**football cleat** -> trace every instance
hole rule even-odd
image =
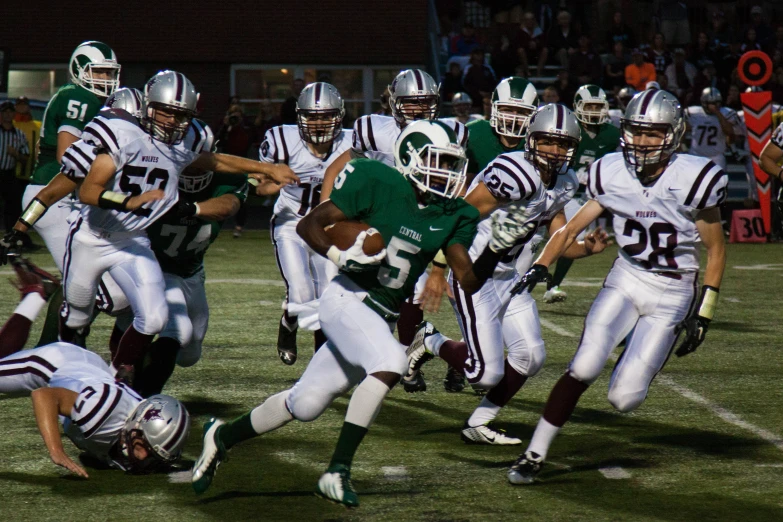
[[[296,362],[297,358],[297,327],[290,331],[281,318],[279,325],[279,328],[277,346],[278,356],[283,363],[290,366]]]
[[[465,387],[465,378],[463,373],[450,366],[449,367],[443,383],[445,391],[455,393],[461,392]]]
[[[556,286],[546,291],[543,297],[543,301],[546,303],[553,303],[565,301],[567,298],[567,293],[561,289],[557,286]]]
[[[508,436],[504,430],[495,427],[492,422],[474,427],[470,427],[466,421],[461,433],[461,439],[468,444],[497,445],[517,445],[521,444],[521,439]]]
[[[359,503],[358,496],[352,484],[351,479],[350,469],[342,464],[329,467],[325,473],[319,479],[316,490],[316,495],[333,502],[341,504],[349,508],[358,507]]]
[[[41,269],[25,258],[20,255],[14,253],[10,253],[7,258],[15,271],[18,279],[15,285],[19,290],[23,297],[31,293],[39,293],[44,300],[48,300],[60,286],[60,282],[58,278]]]
[[[126,365],[123,364],[118,367],[115,376],[115,380],[123,383],[129,387],[135,390],[134,386],[136,374],[136,370],[134,366],[130,364]],[[74,344],[79,341],[76,339],[74,339]]]
[[[423,371],[415,371],[417,372],[407,374],[402,378],[402,382],[404,390],[409,393],[422,392],[426,391],[427,387]]]
[[[516,460],[507,473],[508,481],[512,484],[518,485],[521,484],[532,484],[543,467],[544,463],[544,459],[538,454],[531,451],[527,451]]]
[[[194,465],[192,472],[192,486],[196,494],[202,494],[209,488],[214,477],[217,469],[223,461],[227,461],[227,450],[217,437],[219,428],[225,424],[223,421],[213,418],[203,426],[203,446],[201,454]]]
[[[429,322],[424,321],[418,325],[416,333],[412,342],[405,352],[408,358],[408,375],[412,375],[419,370],[427,362],[434,358],[434,354],[426,347],[425,342],[426,338],[438,333],[437,329]]]

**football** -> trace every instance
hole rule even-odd
[[[385,246],[384,241],[379,231],[364,223],[353,221],[342,221],[328,227],[325,230],[330,239],[336,247],[342,250],[346,250],[354,244],[358,235],[363,231],[367,231],[367,236],[364,241],[363,248],[364,253],[368,255],[374,255],[381,251]]]

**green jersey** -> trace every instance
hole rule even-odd
[[[488,164],[501,154],[513,151],[524,150],[525,142],[523,138],[515,148],[507,148],[501,143],[500,138],[495,132],[488,120],[479,120],[470,123],[466,126],[469,131],[469,141],[466,149],[466,153],[468,160],[468,172],[472,175],[477,174],[487,167]]]
[[[222,222],[202,219],[197,217],[184,218],[178,215],[176,206],[147,228],[147,232],[151,245],[163,272],[179,276],[183,278],[189,278],[201,270],[205,253],[210,244],[216,239],[220,231]],[[179,198],[185,201],[200,202],[227,194],[235,194],[243,203],[246,199],[248,190],[247,176],[215,173],[207,187],[195,193],[179,192]]]
[[[606,155],[616,151],[619,146],[620,132],[615,126],[610,123],[605,123],[597,127],[599,132],[592,138],[586,131],[584,126],[580,123],[581,135],[581,139],[575,157],[574,169],[581,184],[585,186],[588,171],[592,163]]]
[[[65,131],[79,137],[85,125],[90,122],[103,106],[103,102],[94,94],[80,86],[68,84],[59,89],[49,102],[43,117],[39,141],[39,151],[36,165],[30,182],[35,185],[45,185],[60,172],[60,165],[56,158],[58,132]]]
[[[433,197],[434,202],[422,208],[418,203],[415,190],[409,181],[395,169],[377,161],[366,159],[356,159],[349,162],[336,179],[330,199],[349,219],[363,222],[379,230],[386,245],[387,255],[379,266],[360,272],[343,272],[368,293],[368,305],[381,315],[398,313],[403,301],[413,295],[416,282],[439,251],[457,243],[469,249],[475,235],[480,218],[477,210],[462,199],[448,200]]]

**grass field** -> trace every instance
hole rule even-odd
[[[363,505],[352,512],[312,496],[315,483],[330,458],[348,402],[342,397],[317,421],[307,424],[295,423],[233,449],[209,493],[197,499],[181,475],[127,476],[118,471],[89,469],[89,481],[72,478],[51,463],[35,426],[29,399],[0,399],[2,419],[0,434],[0,519],[5,520],[470,520],[783,520],[783,356],[780,352],[781,298],[783,294],[783,245],[731,245],[720,303],[705,344],[693,355],[671,361],[653,385],[647,401],[635,414],[616,414],[606,400],[609,370],[585,393],[572,419],[555,443],[540,482],[530,487],[511,487],[506,481],[506,469],[523,448],[466,446],[459,439],[459,429],[479,400],[470,391],[447,395],[440,382],[446,366],[438,360],[427,366],[429,391],[415,396],[393,389],[356,458],[353,479]],[[212,414],[228,419],[249,410],[270,395],[294,384],[312,354],[312,336],[299,333],[300,359],[292,368],[281,365],[274,350],[283,289],[266,232],[256,231],[236,240],[224,233],[207,254],[208,292],[212,314],[202,362],[190,369],[177,369],[166,391],[184,401],[194,420],[185,458],[191,461],[199,454],[201,425]],[[544,370],[528,383],[501,414],[499,425],[528,442],[549,392],[575,350],[584,317],[612,261],[613,252],[575,263],[564,288],[570,293],[565,304],[539,304],[548,357]],[[105,355],[111,321],[102,316],[93,328],[89,346]],[[458,337],[458,328],[447,302],[432,320],[445,334]],[[0,285],[0,317],[8,317],[18,300],[11,285]],[[53,263],[43,250],[30,257],[47,268]],[[66,448],[75,458],[77,450],[67,442]]]

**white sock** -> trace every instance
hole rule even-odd
[[[478,407],[474,411],[468,420],[468,425],[471,427],[476,427],[485,424],[494,420],[498,414],[501,408],[501,406],[496,405],[485,397],[483,397]]]
[[[25,296],[15,310],[14,313],[22,316],[33,322],[46,304],[46,300],[37,292],[32,292]]]
[[[289,323],[286,319],[286,314],[282,314],[284,315],[281,318],[281,324],[290,332],[292,332],[297,329],[298,325],[298,321],[296,316],[292,316],[293,320],[294,318],[294,323]]]
[[[346,414],[345,421],[358,426],[368,428],[372,423],[379,412],[383,400],[390,390],[388,386],[372,375],[368,375],[359,385],[351,396]]]
[[[252,410],[250,419],[253,429],[259,434],[263,434],[281,427],[294,419],[286,406],[285,402],[291,390],[286,390],[268,398],[264,403]]]
[[[449,338],[440,333],[436,333],[426,338],[424,342],[425,348],[432,352],[435,356],[439,356],[439,349],[446,341],[450,340]]]
[[[526,451],[531,451],[540,455],[545,459],[549,448],[560,429],[560,428],[553,425],[541,417],[528,447]]]

